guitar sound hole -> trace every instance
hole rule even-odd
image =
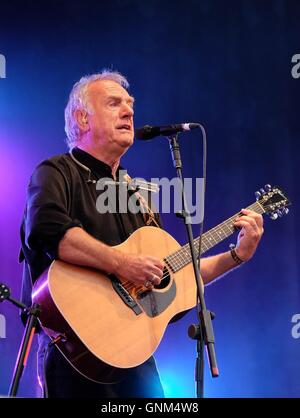
[[[160,284],[153,287],[156,289],[162,289],[166,288],[169,284],[171,279],[168,269],[165,267],[163,271],[163,277]]]

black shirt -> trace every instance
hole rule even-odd
[[[118,188],[115,188],[117,195],[117,213],[99,213],[96,206],[98,198],[103,191],[96,189],[96,184],[89,180],[97,180],[105,178],[113,180],[110,166],[100,161],[82,150],[75,148],[73,154],[77,161],[90,169],[90,173],[72,159],[69,153],[59,155],[44,161],[35,169],[30,180],[27,195],[27,201],[21,228],[21,237],[22,247],[20,261],[25,259],[22,292],[22,300],[27,305],[31,305],[31,296],[32,284],[51,263],[57,256],[58,244],[67,230],[73,227],[81,227],[95,238],[109,245],[117,245],[124,241],[134,231],[140,227],[145,226],[144,218],[142,213],[118,213]],[[121,168],[120,166],[117,171],[117,181]]]

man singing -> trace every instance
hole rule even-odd
[[[162,281],[164,264],[158,259],[149,255],[126,254],[113,247],[127,239],[132,232],[145,225],[145,217],[143,213],[120,213],[98,213],[96,203],[99,192],[95,189],[98,179],[109,178],[113,181],[120,181],[120,159],[134,143],[134,99],[128,92],[128,83],[125,77],[116,72],[104,70],[100,73],[81,78],[73,87],[65,111],[65,128],[70,152],[44,160],[33,172],[28,189],[27,200],[21,231],[22,251],[24,262],[23,298],[29,305],[32,284],[55,259],[76,265],[90,267],[120,277],[136,286],[143,285],[150,291]],[[74,369],[54,345],[49,346],[50,338],[41,330],[39,336],[38,373],[43,389],[44,397],[63,398],[164,397],[163,390],[153,356],[140,366],[127,369],[121,381],[107,384],[96,383],[83,376]],[[252,257],[263,233],[263,221],[261,216],[249,210],[242,210],[243,216],[235,220],[235,226],[240,229],[239,239],[235,250],[201,259],[201,275],[205,285]],[[151,226],[160,226],[159,216],[155,214]]]

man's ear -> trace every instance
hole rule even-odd
[[[88,116],[87,112],[83,110],[78,109],[74,111],[74,116],[79,127],[83,132],[87,132],[89,129],[89,125]]]

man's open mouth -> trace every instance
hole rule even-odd
[[[127,124],[123,124],[125,125],[120,125],[116,128],[119,130],[124,130],[131,131],[131,126]]]

